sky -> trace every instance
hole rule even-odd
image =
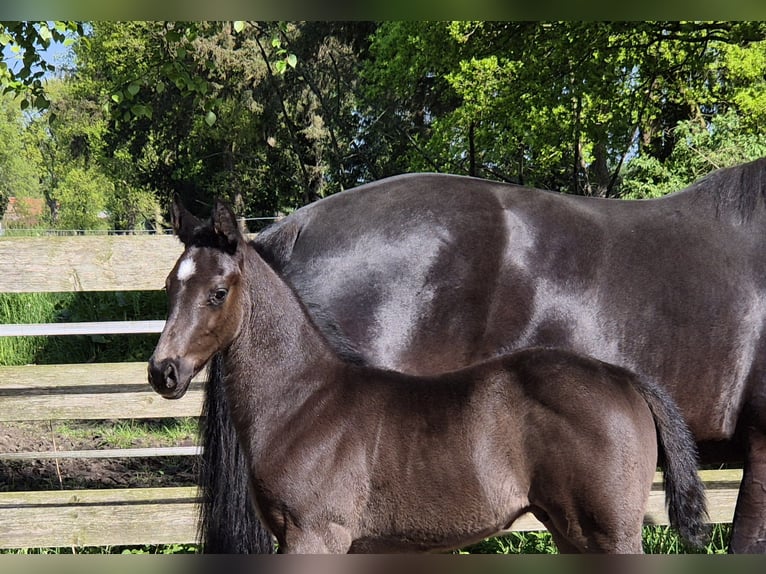
[[[66,61],[66,56],[71,50],[71,46],[64,46],[62,43],[52,42],[49,48],[41,52],[44,59],[51,64],[58,65]],[[5,46],[2,51],[2,59],[8,66],[12,70],[16,71],[21,68],[21,61],[22,53],[15,54],[11,50],[9,46]]]

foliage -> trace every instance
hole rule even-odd
[[[5,61],[0,62],[0,85],[4,87],[3,94],[12,93],[21,97],[20,104],[22,110],[32,107],[42,110],[48,109],[50,103],[44,85],[45,76],[56,71],[55,65],[49,62],[43,57],[42,52],[51,46],[52,42],[61,43],[67,46],[73,44],[76,38],[83,34],[83,23],[74,21],[2,21],[0,25],[0,48],[4,49],[8,46],[22,66],[18,67]]]
[[[595,23],[591,22],[385,22],[375,32],[371,50],[374,56],[365,69],[370,85],[366,93],[369,107],[384,105],[388,124],[380,135],[393,143],[404,135],[411,140],[409,165],[507,180],[576,193],[617,196],[620,170],[631,157],[649,156],[663,163],[676,143],[675,125],[682,120],[701,121],[725,110],[732,93],[746,94],[742,85],[757,75],[757,56],[746,72],[721,65],[721,54],[756,53],[764,34],[763,25],[750,23],[688,22]],[[757,108],[757,98],[751,98],[750,110]]]
[[[710,543],[700,551],[688,548],[673,529],[668,526],[644,526],[642,535],[644,553],[649,554],[684,554],[688,553],[719,554],[727,552],[731,531],[731,524],[715,524],[712,528]],[[460,551],[461,554],[557,554],[558,552],[548,531],[532,531],[530,532],[511,532],[506,535],[488,539]]]
[[[153,225],[175,191],[196,211],[204,213],[215,195],[230,199],[246,215],[273,215],[364,182],[407,171],[449,171],[589,195],[646,197],[664,193],[713,168],[760,154],[766,95],[766,24],[759,22],[575,22],[390,21],[382,22],[133,21],[78,23],[4,23],[5,38],[29,49],[29,66],[37,65],[45,37],[74,39],[73,71],[45,84],[48,112],[28,116],[28,129],[37,141],[38,158],[25,164],[44,166],[40,186],[55,224],[60,226],[58,209],[68,209],[60,199],[84,178],[111,182],[91,203],[103,206],[111,227],[129,230]],[[740,148],[723,146],[723,133]],[[75,227],[94,225],[92,218]]]
[[[105,215],[106,204],[109,190],[113,185],[105,176],[94,169],[76,167],[66,172],[59,184],[56,191],[56,195],[60,208],[55,226],[62,229],[87,230],[107,229],[108,225]]]
[[[25,131],[20,111],[17,102],[9,96],[1,96],[0,101],[0,140],[4,143],[0,148],[0,218],[5,211],[8,199],[12,196],[25,197],[37,197],[39,193],[38,171],[39,161],[36,151]]]
[[[254,22],[133,22],[128,26],[106,22],[95,22],[90,36],[77,47],[80,80],[88,93],[96,93],[107,114],[109,128],[105,138],[107,156],[123,154],[136,166],[134,184],[149,189],[165,190],[159,201],[166,205],[171,191],[183,193],[190,205],[204,208],[216,194],[261,215],[291,208],[359,182],[348,162],[349,149],[357,133],[353,113],[353,97],[360,39],[371,28],[369,23],[313,23],[289,24]]]
[[[766,83],[762,72],[766,56],[766,24],[758,22],[555,22],[407,21],[369,22],[131,21],[49,25],[6,23],[7,38],[24,38],[31,64],[40,59],[40,34],[52,27],[70,40],[79,35],[74,47],[75,72],[48,83],[49,113],[31,117],[45,167],[42,188],[56,223],[59,187],[71,169],[95,170],[112,182],[103,201],[114,227],[130,229],[150,224],[173,193],[180,193],[196,212],[205,212],[214,195],[229,198],[242,213],[271,216],[360,183],[406,171],[448,171],[591,195],[643,197],[665,192],[701,171],[706,163],[680,160],[682,145],[692,140],[695,153],[710,156],[714,138],[704,139],[703,131],[733,135],[749,152],[708,161],[708,169],[759,153],[766,98]]]
[[[674,130],[674,138],[677,143],[668,157],[663,163],[653,156],[639,156],[631,161],[626,171],[622,197],[630,199],[639,199],[657,197],[683,188],[713,170],[734,165],[766,156],[766,135],[759,131],[753,132],[744,128],[740,116],[730,110],[723,114],[717,116],[708,124],[690,120],[679,122]]]

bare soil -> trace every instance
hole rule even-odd
[[[8,460],[0,458],[0,491],[16,491],[61,489],[175,486],[196,485],[197,469],[197,458],[193,456],[174,456],[168,457],[125,458],[100,459],[92,458],[77,458],[22,460]],[[99,430],[100,426],[87,422],[72,423],[71,428],[81,427],[75,439],[68,433],[57,433],[48,422],[15,422],[11,423],[0,423],[0,453],[82,450],[108,448]],[[128,446],[133,447],[173,446],[155,439],[141,439]],[[193,436],[176,443],[180,447],[194,444]]]

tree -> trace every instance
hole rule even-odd
[[[357,135],[354,100],[358,63],[371,27],[370,23],[301,23],[223,22],[205,23],[132,22],[128,27],[108,22],[94,22],[91,35],[77,47],[78,67],[84,93],[98,94],[108,113],[107,155],[125,154],[133,160],[138,184],[162,191],[163,203],[173,191],[184,193],[192,208],[208,203],[213,195],[225,196],[254,213],[277,213],[359,182],[351,148]]]
[[[4,143],[0,148],[0,218],[5,211],[10,196],[27,197],[38,197],[40,192],[38,175],[39,157],[36,150],[27,134],[17,99],[10,96],[0,96],[0,140]]]
[[[368,91],[368,111],[383,102],[387,121],[378,139],[394,143],[404,134],[410,142],[409,165],[490,177],[578,193],[609,196],[618,195],[621,169],[630,157],[648,155],[664,161],[675,146],[675,126],[682,120],[706,121],[709,116],[724,111],[731,84],[718,65],[722,52],[735,46],[745,51],[765,36],[762,24],[719,22],[622,22],[614,23],[566,22],[386,22],[377,29],[372,42],[373,57],[365,71],[372,84]]]
[[[676,143],[669,155],[662,161],[650,155],[638,156],[630,161],[625,173],[621,197],[639,199],[658,197],[685,187],[714,170],[766,157],[766,136],[762,132],[744,129],[743,123],[748,123],[733,110],[715,116],[709,123],[687,120],[679,122],[674,129],[673,138]]]

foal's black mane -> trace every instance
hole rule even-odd
[[[681,192],[686,191],[700,193],[713,199],[718,217],[726,213],[734,215],[742,222],[747,222],[756,210],[759,203],[766,206],[766,157],[751,162],[717,170],[700,179]]]

